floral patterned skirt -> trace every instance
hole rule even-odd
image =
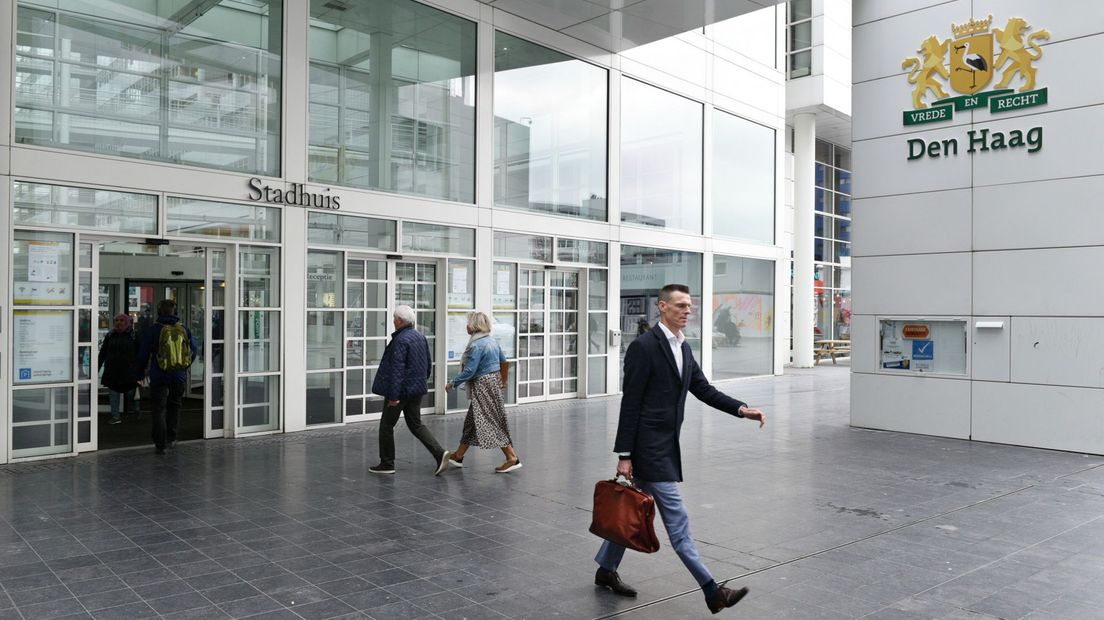
[[[465,418],[461,443],[482,448],[500,448],[512,445],[504,405],[499,372],[485,374],[467,383],[471,402]]]

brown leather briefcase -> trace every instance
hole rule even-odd
[[[654,528],[655,504],[654,498],[631,483],[622,483],[615,480],[603,480],[596,483],[594,493],[594,502],[590,532],[613,543],[644,553],[655,553],[660,547]]]

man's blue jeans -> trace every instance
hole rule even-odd
[[[701,587],[713,582],[713,576],[704,565],[690,532],[687,513],[676,482],[649,482],[637,479],[633,481],[643,490],[653,496],[666,529],[672,547]],[[594,560],[605,570],[616,571],[625,552],[626,548],[605,540]]]

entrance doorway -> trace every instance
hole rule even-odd
[[[212,384],[206,362],[211,354],[213,335],[221,341],[220,327],[210,333],[207,328],[212,321],[208,290],[212,285],[224,287],[224,280],[211,278],[209,267],[211,251],[202,246],[178,245],[155,245],[118,241],[102,241],[95,244],[96,253],[93,271],[98,293],[98,345],[112,329],[114,317],[119,314],[129,315],[133,326],[133,335],[139,347],[157,320],[156,308],[160,301],[167,299],[175,301],[180,322],[190,330],[199,347],[193,353],[195,360],[188,370],[188,381],[180,413],[177,440],[182,441],[204,438],[211,425],[206,414],[210,400],[206,389]],[[151,445],[152,405],[149,388],[137,388],[132,406],[129,398],[116,396],[98,381],[93,389],[96,415],[95,432],[87,449],[104,449]],[[119,423],[113,423],[113,406],[119,410]]]
[[[393,329],[393,312],[396,305],[408,305],[415,310],[417,328],[427,339],[432,355],[433,365],[429,380],[429,392],[422,400],[423,411],[433,411],[436,404],[437,344],[437,313],[440,306],[438,296],[443,293],[437,285],[440,270],[437,261],[383,259],[348,255],[346,259],[344,359],[345,377],[345,422],[372,419],[382,412],[383,398],[372,394],[372,385]]]
[[[579,343],[579,270],[533,268],[522,266],[519,270],[518,293],[519,307],[524,310],[518,312],[518,349],[517,394],[519,403],[578,397]]]

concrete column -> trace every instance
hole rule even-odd
[[[794,118],[794,228],[793,325],[793,367],[813,367],[813,342],[815,318],[814,295],[814,216],[815,140],[816,118],[814,113],[798,113]]]

